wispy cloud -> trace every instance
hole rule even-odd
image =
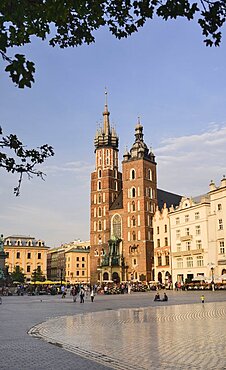
[[[84,174],[90,173],[93,168],[93,164],[82,161],[75,161],[71,162],[67,162],[63,164],[53,165],[45,166],[43,171],[49,174],[55,174],[59,175],[61,172],[64,176],[65,172],[69,173]]]
[[[220,125],[213,123],[209,127],[206,132],[189,136],[173,137],[162,140],[160,144],[160,147],[155,150],[158,166],[159,182],[159,186],[172,191],[176,191],[186,195],[202,193],[208,190],[208,184],[211,179],[213,179],[217,182],[219,182],[222,176],[226,171],[226,124]]]

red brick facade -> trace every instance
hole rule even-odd
[[[122,165],[122,175],[118,170],[118,138],[114,129],[110,127],[108,107],[105,105],[103,128],[97,131],[95,138],[96,169],[91,175],[90,243],[91,247],[90,261],[91,265],[91,282],[104,281],[114,281],[115,276],[118,275],[118,281],[124,280],[128,281],[135,280],[147,281],[152,280],[153,258],[153,237],[152,220],[157,202],[157,191],[156,164],[154,155],[147,147],[143,140],[143,128],[139,121],[135,129],[135,141],[130,151],[124,154]]]

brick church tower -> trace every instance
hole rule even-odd
[[[130,151],[125,153],[123,157],[122,167],[123,179],[123,198],[124,216],[123,239],[123,254],[128,266],[127,280],[132,280],[149,281],[153,279],[152,272],[154,257],[153,233],[152,222],[157,203],[157,189],[156,166],[155,157],[151,150],[149,151],[143,139],[143,128],[139,119],[135,129],[135,141]]]
[[[95,171],[91,175],[91,184],[90,235],[91,252],[90,259],[91,281],[95,282],[101,279],[98,272],[98,267],[100,264],[100,260],[104,253],[108,252],[108,242],[110,238],[110,222],[109,211],[111,206],[121,191],[122,187],[122,175],[118,169],[118,146],[119,140],[114,128],[110,126],[110,122],[109,118],[110,114],[107,103],[107,93],[105,93],[106,98],[103,116],[103,127],[97,130],[94,141],[96,161]]]
[[[91,175],[90,234],[90,243],[91,247],[90,258],[91,283],[112,281],[116,282],[123,281],[149,281],[153,279],[152,272],[154,254],[152,220],[157,204],[157,185],[155,156],[145,143],[143,137],[143,127],[139,120],[135,128],[135,141],[130,150],[123,155],[122,173],[119,172],[118,163],[118,137],[114,129],[110,126],[108,106],[106,99],[103,115],[103,126],[97,131],[94,139],[96,162],[95,170]]]

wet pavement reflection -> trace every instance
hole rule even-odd
[[[110,310],[102,312],[89,313],[72,316],[67,316],[51,319],[31,329],[30,334],[59,345],[70,351],[116,369],[216,369],[226,369],[226,303],[208,303],[204,305],[199,304],[131,309]]]

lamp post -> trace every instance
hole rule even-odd
[[[61,287],[62,287],[63,273],[63,268],[61,268],[60,271],[61,272],[60,275],[61,283]]]
[[[212,291],[216,290],[215,289],[214,284],[214,272],[215,264],[211,262],[212,263],[208,263],[209,268],[210,266],[211,274],[211,279]]]

